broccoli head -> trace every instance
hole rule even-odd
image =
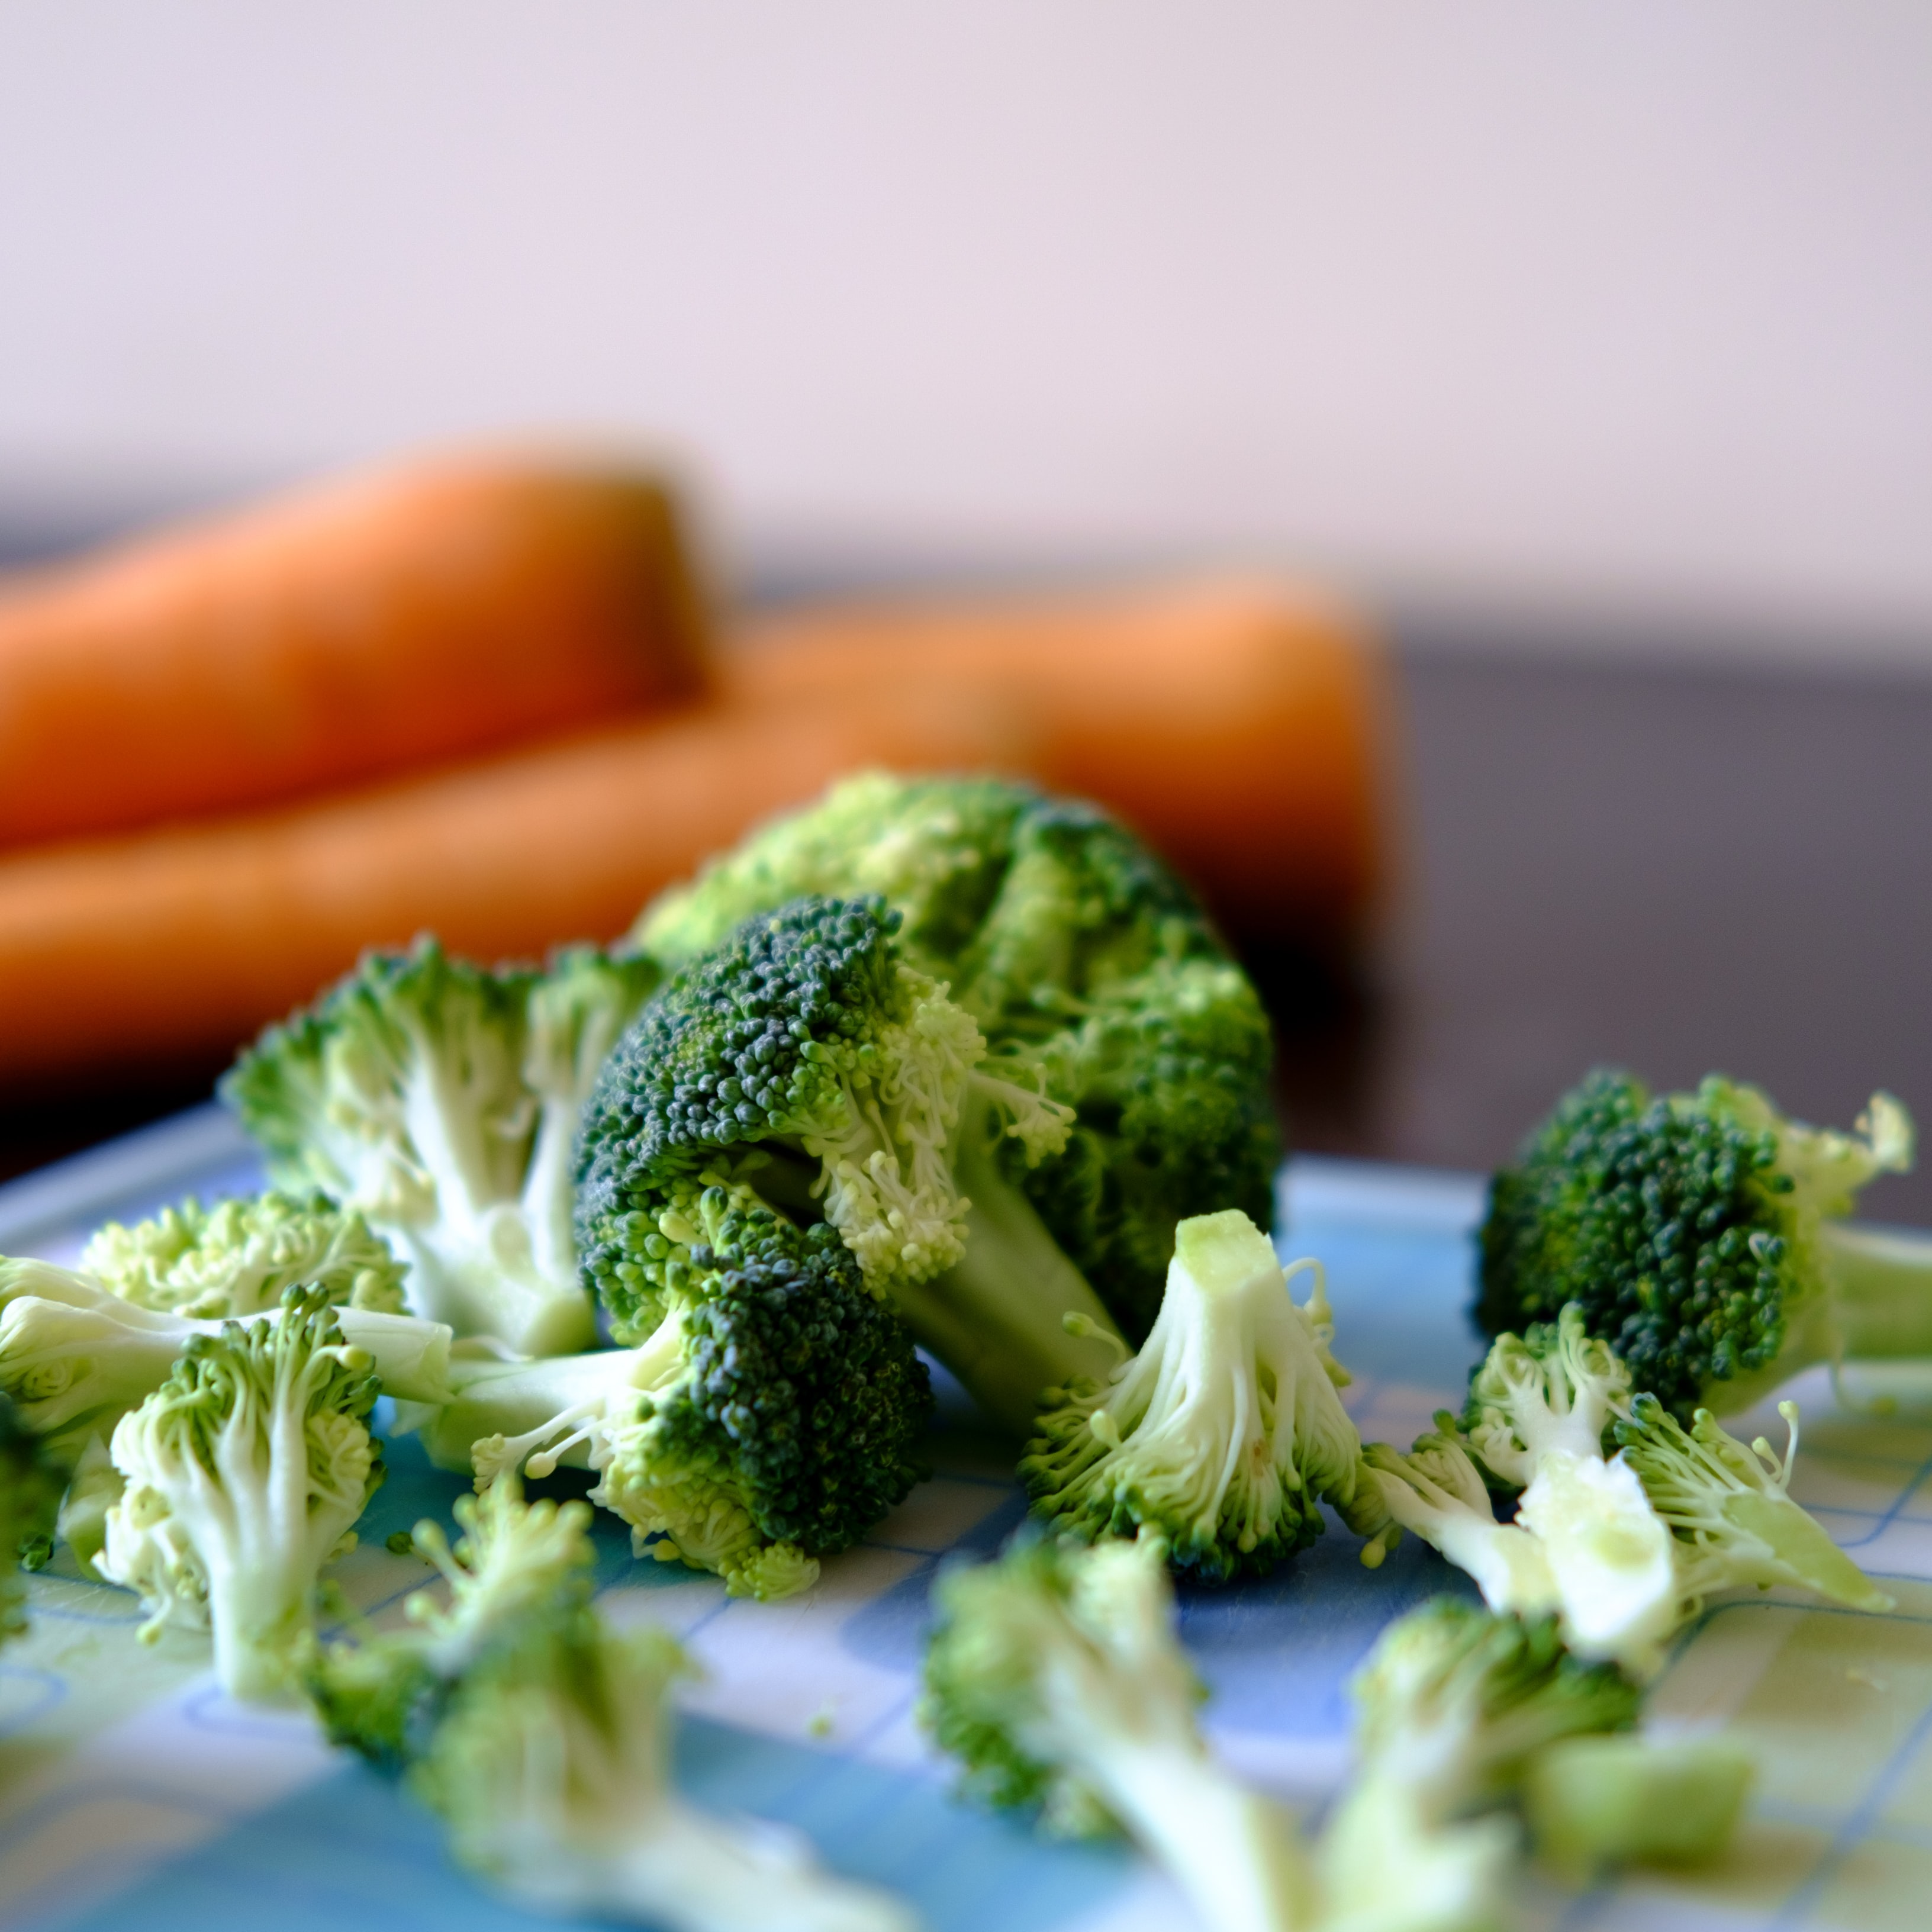
[[[0,1394],[0,1643],[22,1634],[26,1628],[25,1592],[19,1573],[21,1564],[38,1568],[46,1560],[64,1483],[62,1474],[46,1455],[36,1435],[22,1421],[7,1396]]]
[[[578,1229],[586,1274],[602,1297],[619,1340],[638,1341],[662,1319],[704,1238],[700,1203],[714,1188],[763,1199],[779,1216],[826,1224],[855,1257],[867,1288],[891,1299],[914,1331],[993,1410],[1024,1430],[1044,1387],[1105,1364],[1104,1351],[1067,1334],[1061,1318],[1074,1312],[1107,1328],[1106,1312],[1020,1191],[1004,1178],[996,1149],[1010,1144],[1036,1158],[1064,1142],[1068,1111],[1041,1097],[1023,1066],[994,1070],[975,1023],[898,950],[898,916],[878,900],[804,898],[748,920],[716,950],[682,968],[652,1001],[607,1064],[586,1114],[579,1165]]]
[[[1478,1319],[1491,1334],[1548,1321],[1574,1303],[1588,1330],[1614,1347],[1641,1389],[1687,1420],[1697,1406],[1732,1413],[1808,1365],[1850,1355],[1884,1357],[1932,1353],[1932,1242],[1843,1226],[1858,1190],[1878,1174],[1910,1166],[1913,1130],[1903,1107],[1877,1094],[1855,1135],[1810,1128],[1785,1118],[1759,1089],[1712,1076],[1694,1094],[1654,1096],[1628,1074],[1598,1072],[1563,1100],[1514,1166],[1495,1176],[1483,1231]]]
[[[368,1354],[346,1344],[323,1292],[291,1288],[277,1321],[226,1324],[218,1334],[194,1337],[167,1382],[116,1426],[110,1450],[125,1492],[107,1511],[101,1574],[140,1592],[150,1617],[141,1634],[149,1641],[170,1622],[213,1629],[217,1672],[229,1694],[249,1701],[276,1701],[293,1689],[301,1648],[310,1636],[320,1570],[355,1543],[352,1526],[385,1474],[380,1449],[365,1425],[379,1388]]]
[[[428,938],[406,954],[374,953],[308,1010],[268,1030],[222,1080],[220,1093],[264,1150],[280,1185],[322,1188],[366,1219],[410,1264],[406,1290],[417,1312],[449,1324],[459,1335],[492,1335],[520,1354],[556,1353],[588,1345],[595,1331],[574,1248],[572,1161],[580,1112],[603,1057],[657,982],[653,962],[580,948],[560,954],[546,974],[514,968],[491,970],[451,958]]]
[[[1331,1328],[1318,1262],[1294,1264],[1313,1272],[1315,1286],[1305,1306],[1293,1301],[1282,1268],[1268,1238],[1237,1209],[1180,1222],[1161,1312],[1144,1347],[1104,1384],[1088,1382],[1051,1392],[1019,1470],[1037,1514],[1060,1530],[1082,1537],[1153,1535],[1162,1540],[1175,1567],[1214,1581],[1266,1571],[1306,1546],[1323,1528],[1318,1498],[1347,1505],[1354,1498],[1360,1444],[1336,1391],[1344,1376],[1328,1351]]]
[[[1132,834],[1094,807],[988,777],[902,778],[874,773],[844,782],[814,806],[772,822],[647,910],[633,937],[674,966],[715,950],[746,920],[804,896],[881,898],[902,916],[902,949],[910,964],[946,986],[983,1033],[995,1061],[1016,1060],[1037,1070],[1046,1094],[1076,1117],[1064,1143],[1048,1149],[1002,1143],[1000,1165],[1131,1339],[1144,1338],[1157,1313],[1176,1222],[1230,1205],[1269,1226],[1280,1141],[1270,1093],[1270,1028],[1253,988],[1184,884]]]
[[[864,1288],[857,1260],[827,1223],[800,1229],[748,1194],[712,1186],[697,1198],[668,1314],[638,1348],[478,1370],[427,1432],[434,1459],[476,1471],[480,1482],[521,1467],[541,1476],[574,1448],[602,1478],[592,1497],[630,1522],[638,1548],[718,1572],[734,1593],[777,1597],[810,1584],[820,1556],[850,1547],[925,1475],[918,1446],[932,1406],[929,1379],[902,1323]]]

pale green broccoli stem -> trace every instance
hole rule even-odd
[[[1521,1793],[1526,1816],[1539,1855],[1574,1882],[1584,1883],[1606,1864],[1652,1861],[1678,1866],[1709,1861],[1729,1844],[1754,1780],[1754,1768],[1748,1754],[1720,1739],[1699,1739],[1662,1744],[1625,1735],[1574,1737],[1547,1746],[1529,1760]]]
[[[1325,1932],[1494,1932],[1508,1922],[1504,1900],[1515,1850],[1515,1830],[1502,1817],[1454,1820],[1403,1779],[1372,1771],[1352,1782],[1330,1814],[1318,1848]]]
[[[1932,1234],[1828,1221],[1818,1231],[1821,1257],[1831,1292],[1827,1300],[1834,1321],[1838,1351],[1846,1358],[1892,1359],[1932,1355]]]
[[[951,1269],[924,1282],[894,1282],[890,1296],[917,1341],[947,1366],[993,1419],[1017,1435],[1030,1433],[1044,1392],[1080,1378],[1103,1382],[1119,1354],[1100,1337],[1118,1337],[1118,1330],[1097,1296],[1052,1236],[1030,1202],[1000,1171],[994,1148],[1003,1115],[998,1098],[975,1090],[963,1112],[952,1166],[955,1184],[968,1201],[964,1256]],[[1077,1335],[1067,1331],[1069,1315],[1085,1324]]]

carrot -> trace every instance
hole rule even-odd
[[[666,490],[650,478],[620,470],[477,459],[418,464],[353,478],[65,566],[0,580],[0,847],[122,829],[282,800],[532,739],[692,694],[702,682],[706,629]]]
[[[420,930],[434,929],[453,951],[480,958],[536,956],[557,941],[620,933],[646,900],[770,812],[806,800],[853,767],[1021,769],[1030,761],[1025,730],[996,700],[856,692],[764,707],[708,708],[626,726],[304,807],[0,856],[0,1082],[17,1090],[94,1075],[123,1083],[135,1072],[212,1071],[263,1023],[307,1000],[370,945],[405,944]]]
[[[745,626],[720,654],[720,688],[740,701],[779,704],[827,691],[859,688],[997,698],[1025,713],[1036,734],[1032,774],[1049,786],[1094,798],[1121,814],[1189,876],[1228,923],[1246,934],[1332,944],[1358,933],[1372,913],[1388,868],[1388,704],[1380,655],[1363,621],[1338,604],[1299,587],[1264,580],[1228,580],[1109,596],[861,604],[782,614]]]

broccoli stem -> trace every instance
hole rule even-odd
[[[1839,1343],[1848,1358],[1879,1360],[1932,1355],[1932,1234],[1827,1221],[1820,1229],[1820,1240]]]
[[[1030,1434],[1045,1391],[1082,1378],[1103,1383],[1120,1355],[1100,1336],[1118,1336],[1118,1329],[1094,1292],[1052,1238],[1029,1200],[999,1172],[989,1109],[968,1111],[952,1165],[956,1182],[969,1202],[964,1256],[956,1266],[922,1284],[894,1286],[892,1298],[916,1340],[944,1364],[994,1419],[1016,1434]],[[1067,1333],[1064,1319],[1070,1312],[1084,1316],[1092,1330],[1080,1337]]]

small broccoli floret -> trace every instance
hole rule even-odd
[[[404,1604],[411,1627],[314,1651],[305,1666],[305,1684],[333,1742],[351,1748],[382,1768],[397,1769],[432,1731],[450,1686],[496,1647],[514,1640],[534,1622],[574,1617],[589,1600],[593,1550],[588,1532],[592,1511],[583,1502],[524,1501],[517,1477],[506,1474],[476,1496],[458,1498],[453,1508],[463,1534],[452,1549],[441,1526],[428,1520],[415,1526],[412,1547],[439,1570],[447,1586],[446,1599],[432,1587],[414,1593]]]
[[[1439,1411],[1435,1432],[1422,1434],[1407,1455],[1382,1443],[1366,1444],[1360,1489],[1372,1491],[1388,1523],[1376,1520],[1372,1508],[1360,1507],[1351,1513],[1351,1526],[1370,1538],[1361,1554],[1366,1567],[1377,1568],[1400,1530],[1410,1530],[1474,1579],[1490,1609],[1533,1618],[1555,1612],[1560,1601],[1544,1544],[1522,1525],[1496,1520],[1488,1487],[1465,1448],[1452,1414]]]
[[[548,974],[510,968],[492,971],[451,958],[430,938],[406,954],[373,954],[309,1010],[268,1030],[223,1079],[220,1092],[267,1154],[273,1174],[284,1186],[320,1186],[367,1218],[408,1262],[410,1305],[463,1335],[492,1335],[520,1354],[550,1354],[586,1346],[595,1332],[591,1308],[578,1279],[572,1227],[571,1154],[580,1112],[602,1057],[657,982],[654,962],[580,950],[560,955]]]
[[[1574,1882],[1586,1882],[1604,1866],[1632,1862],[1686,1865],[1709,1861],[1727,1847],[1754,1778],[1754,1767],[1747,1754],[1718,1738],[1657,1743],[1625,1734],[1571,1736],[1546,1748],[1530,1760],[1523,1778],[1521,1802],[1538,1854]]]
[[[1060,1318],[1072,1311],[1106,1328],[1106,1313],[991,1154],[996,1137],[1036,1157],[1063,1140],[1068,1117],[1024,1083],[981,1066],[985,1043],[970,1018],[898,952],[896,916],[878,902],[810,898],[758,917],[672,979],[610,1058],[587,1112],[579,1166],[578,1228],[586,1266],[621,1340],[638,1340],[659,1321],[701,1238],[695,1205],[712,1186],[753,1192],[782,1215],[824,1220],[856,1257],[868,1287],[892,1298],[911,1328],[995,1413],[1028,1424],[1041,1389],[1104,1361],[1103,1352],[1066,1334]]]
[[[13,1396],[23,1423],[43,1438],[56,1460],[71,1466],[93,1436],[107,1439],[122,1417],[162,1387],[194,1340],[220,1336],[225,1324],[152,1311],[116,1296],[91,1276],[36,1260],[0,1258],[0,1389]],[[432,1404],[448,1400],[451,1336],[446,1325],[346,1306],[336,1311],[344,1342],[368,1354],[385,1392]],[[304,1291],[326,1305],[334,1290],[326,1284]],[[279,1309],[250,1318],[250,1325],[284,1319]]]
[[[638,943],[676,965],[716,949],[745,920],[806,895],[881,897],[904,917],[902,945],[910,964],[950,988],[989,1042],[992,1057],[1038,1070],[1047,1097],[1074,1110],[1078,1120],[1064,1145],[1042,1154],[1005,1144],[1001,1171],[1132,1340],[1143,1338],[1156,1316],[1178,1220],[1232,1205],[1268,1226],[1280,1143],[1270,1092],[1270,1030],[1258,997],[1183,884],[1133,836],[1092,806],[988,778],[902,778],[872,773],[843,782],[817,805],[773,822],[648,910],[636,930]]]
[[[1794,1585],[1856,1609],[1883,1612],[1894,1607],[1894,1598],[1874,1585],[1787,1492],[1798,1445],[1798,1408],[1788,1400],[1778,1405],[1790,1432],[1782,1460],[1762,1436],[1748,1446],[1724,1430],[1707,1410],[1699,1410],[1688,1432],[1653,1396],[1640,1394],[1612,1426],[1624,1459],[1639,1477],[1653,1508],[1674,1533],[1681,1592],[1691,1605],[1714,1590],[1739,1586]]]
[[[202,1320],[246,1316],[274,1309],[289,1286],[322,1286],[334,1304],[399,1315],[407,1310],[402,1286],[405,1269],[360,1214],[338,1207],[319,1190],[302,1195],[272,1191],[204,1206],[191,1198],[131,1227],[110,1222],[96,1232],[81,1256],[78,1267],[122,1298],[142,1308]]]
[[[0,1395],[0,1643],[22,1634],[26,1629],[25,1591],[19,1572],[22,1562],[36,1568],[44,1561],[63,1485],[61,1473],[47,1457],[35,1435],[20,1418],[11,1401]]]
[[[1557,1593],[1567,1641],[1581,1656],[1616,1658],[1636,1670],[1653,1668],[1662,1642],[1678,1621],[1678,1593],[1669,1528],[1652,1508],[1636,1474],[1621,1454],[1606,1461],[1602,1447],[1615,1411],[1628,1399],[1629,1372],[1605,1343],[1585,1334],[1581,1310],[1566,1306],[1557,1323],[1533,1325],[1523,1336],[1501,1336],[1472,1375],[1467,1413],[1472,1448],[1480,1462],[1503,1482],[1523,1489],[1516,1519],[1543,1543]]]
[[[1162,1308],[1144,1346],[1102,1386],[1089,1382],[1052,1392],[1019,1470],[1039,1516],[1083,1539],[1150,1533],[1162,1539],[1175,1567],[1216,1581],[1267,1570],[1310,1544],[1324,1528],[1317,1499],[1349,1504],[1355,1494],[1360,1440],[1335,1391],[1340,1374],[1327,1350],[1330,1328],[1319,1263],[1296,1263],[1313,1271],[1315,1286],[1306,1306],[1295,1304],[1271,1244],[1244,1213],[1234,1209],[1180,1222]]]
[[[1844,1358],[1932,1354],[1932,1240],[1841,1226],[1859,1190],[1876,1174],[1910,1167],[1913,1130],[1904,1108],[1883,1094],[1875,1096],[1855,1136],[1810,1128],[1785,1118],[1759,1089],[1712,1076],[1694,1094],[1655,1097],[1630,1076],[1598,1072],[1564,1099],[1512,1168],[1496,1175],[1484,1231],[1478,1318],[1492,1334],[1550,1319],[1569,1303],[1630,1366],[1635,1384],[1685,1419],[1700,1406],[1722,1414],[1740,1410],[1804,1367]]]
[[[141,1634],[151,1641],[168,1622],[213,1628],[217,1672],[229,1694],[248,1701],[274,1700],[292,1689],[298,1652],[311,1631],[317,1579],[324,1564],[354,1544],[352,1526],[385,1472],[365,1421],[380,1390],[368,1353],[344,1344],[336,1313],[320,1291],[290,1289],[277,1321],[225,1324],[218,1334],[194,1337],[168,1381],[117,1425],[110,1447],[126,1491],[107,1512],[101,1574],[140,1592],[150,1617]]]
[[[1209,1756],[1195,1718],[1202,1691],[1172,1634],[1173,1601],[1158,1541],[1108,1541],[1090,1546],[1023,1534],[994,1563],[944,1571],[934,1592],[939,1616],[926,1657],[920,1720],[940,1748],[961,1760],[965,1792],[996,1807],[1040,1807],[1046,1829],[1076,1836],[1123,1828],[1173,1876],[1207,1924],[1224,1932],[1279,1932],[1306,1923],[1310,1888],[1292,1820],[1232,1778]]]
[[[694,1224],[668,1315],[639,1348],[478,1371],[428,1434],[433,1457],[476,1471],[480,1481],[519,1466],[543,1475],[573,1450],[602,1478],[592,1497],[630,1522],[637,1548],[717,1572],[733,1593],[772,1598],[808,1586],[818,1576],[818,1557],[849,1547],[924,1476],[917,1448],[932,1406],[929,1379],[902,1323],[864,1288],[858,1260],[825,1223],[800,1231],[746,1192],[711,1188],[688,1208]]]
[[[1319,1852],[1329,1927],[1426,1927],[1445,1932],[1488,1932],[1503,1918],[1502,1892],[1516,1837],[1506,1820],[1476,1816],[1509,1802],[1543,1751],[1565,1738],[1624,1730],[1636,1720],[1641,1697],[1636,1685],[1612,1665],[1584,1665],[1567,1652],[1552,1622],[1498,1615],[1454,1599],[1438,1598],[1389,1626],[1352,1685],[1358,1709],[1358,1770],[1325,1827]]]

